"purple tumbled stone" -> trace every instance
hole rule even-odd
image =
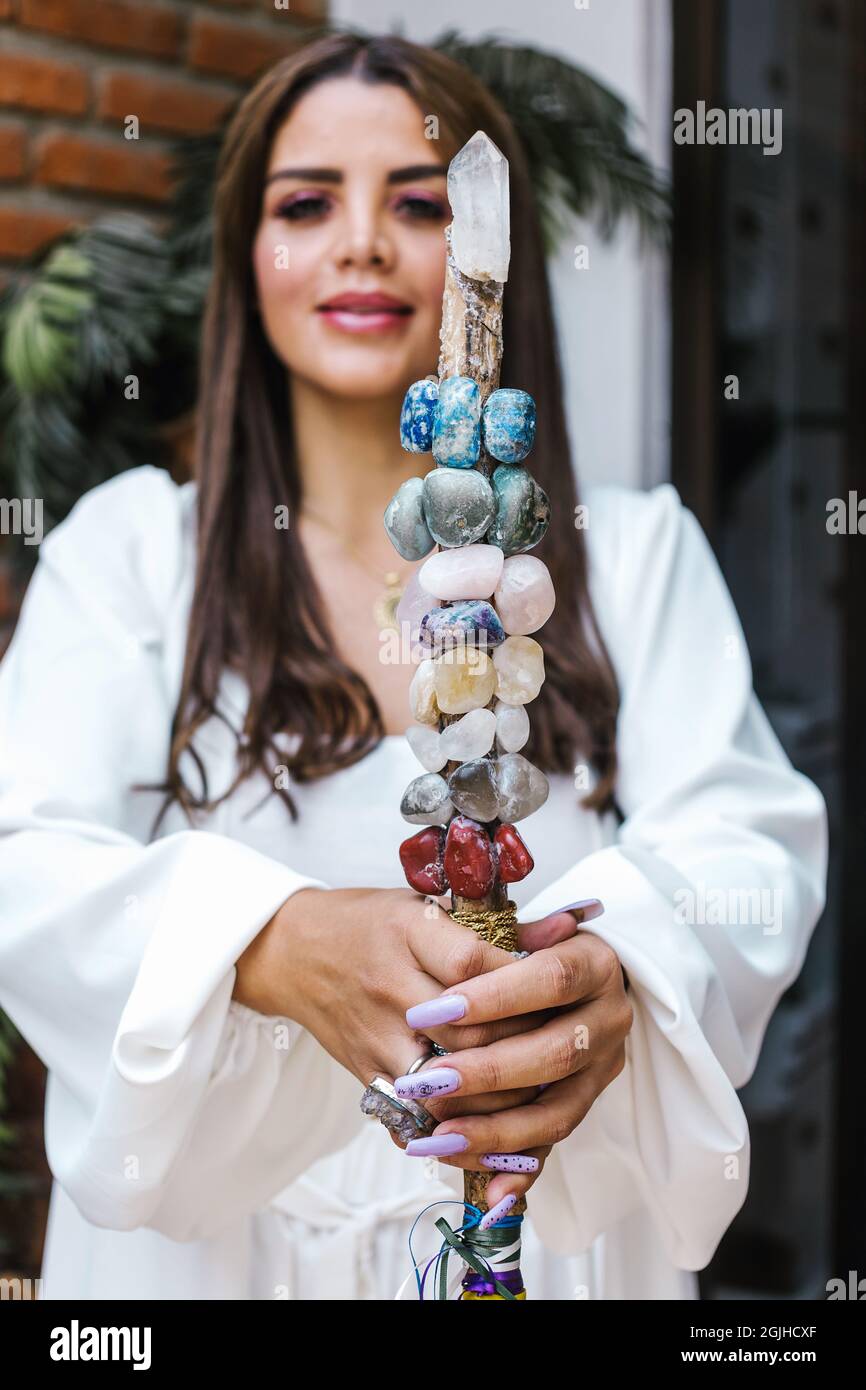
[[[434,608],[424,616],[419,627],[418,640],[423,646],[432,650],[435,656],[457,646],[476,646],[483,651],[500,645],[506,638],[505,630],[495,609],[489,602],[481,600],[462,600],[447,606]]]

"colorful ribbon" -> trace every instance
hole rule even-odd
[[[437,1205],[448,1204],[444,1199],[426,1206],[415,1220],[409,1235],[409,1248],[420,1301],[424,1300],[425,1286],[432,1267],[435,1287],[434,1300],[449,1301],[461,1276],[461,1271],[448,1277],[449,1258],[453,1252],[474,1272],[463,1279],[463,1288],[472,1298],[497,1296],[513,1301],[525,1294],[519,1267],[521,1216],[504,1217],[486,1232],[477,1229],[483,1214],[479,1208],[465,1201],[460,1204],[470,1215],[458,1229],[452,1228],[443,1216],[434,1223],[444,1238],[438,1251],[420,1261],[415,1261],[412,1246],[412,1234],[423,1213]],[[490,1260],[481,1252],[486,1249],[498,1267],[495,1273]],[[395,1296],[400,1299],[411,1275]]]

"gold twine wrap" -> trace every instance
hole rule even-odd
[[[472,907],[451,909],[448,915],[458,923],[468,926],[479,936],[488,943],[510,952],[518,949],[517,918],[517,907],[515,902],[509,899],[505,908],[499,909]]]

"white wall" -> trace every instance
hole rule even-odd
[[[606,247],[592,226],[575,224],[574,234],[551,261],[551,278],[561,342],[567,406],[576,463],[582,479],[615,481],[637,486],[650,485],[669,476],[669,321],[666,259],[657,251],[641,251],[632,228],[621,230]],[[492,32],[554,52],[595,74],[625,100],[637,119],[634,139],[648,151],[655,164],[666,168],[671,127],[670,100],[671,36],[669,0],[579,0],[587,8],[578,8],[574,0],[441,0],[331,0],[331,19],[368,31],[385,32],[399,26],[406,37],[425,43],[452,26],[471,39]],[[589,246],[589,270],[574,269],[574,245]]]

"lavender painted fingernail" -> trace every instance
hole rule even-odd
[[[394,1089],[401,1098],[423,1098],[450,1093],[458,1089],[463,1079],[455,1069],[448,1067],[431,1067],[423,1071],[398,1077],[394,1083]]]
[[[446,1156],[464,1152],[469,1148],[469,1140],[462,1134],[452,1132],[439,1135],[433,1135],[409,1141],[404,1152],[411,1156]]]
[[[458,994],[441,996],[408,1009],[405,1016],[409,1026],[418,1029],[430,1028],[456,1021],[463,1017],[467,1008],[467,999],[463,996]]]
[[[500,1171],[513,1172],[536,1172],[539,1167],[539,1159],[530,1156],[518,1154],[494,1154],[483,1154],[480,1161],[485,1167]]]
[[[517,1200],[517,1195],[509,1193],[503,1199],[487,1212],[483,1216],[478,1226],[478,1230],[486,1230],[509,1212]]]
[[[580,911],[582,923],[598,917],[604,913],[604,907],[599,899],[589,899],[573,902],[554,911],[561,912],[571,912]]]

